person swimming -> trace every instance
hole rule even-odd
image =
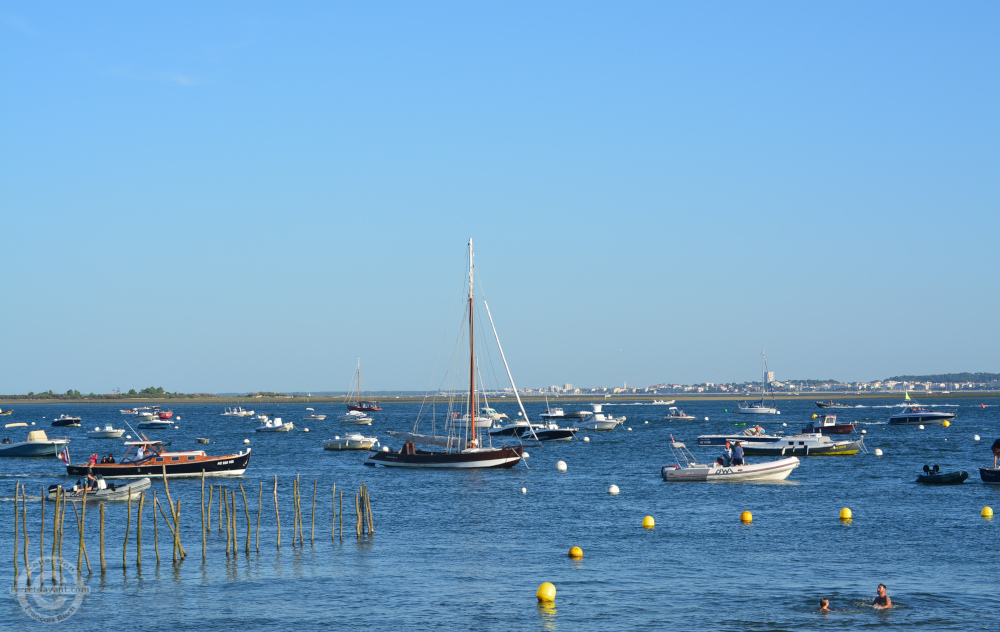
[[[873,599],[872,604],[876,609],[887,609],[892,607],[892,603],[886,592],[886,586],[883,584],[879,584],[877,588],[877,595],[875,599]]]
[[[824,612],[830,612],[829,603],[829,599],[824,597],[820,599],[820,606],[818,610]]]

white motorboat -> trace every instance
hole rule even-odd
[[[51,425],[55,427],[81,427],[81,417],[65,414],[63,414],[51,422]]]
[[[480,416],[488,419],[492,422],[498,422],[502,419],[507,419],[508,417],[505,413],[500,413],[494,409],[488,406],[480,408]]]
[[[675,482],[729,482],[752,481],[773,481],[784,480],[790,475],[791,471],[799,466],[800,462],[797,457],[790,457],[768,462],[730,466],[722,465],[716,462],[709,464],[700,464],[682,442],[672,441],[669,445],[678,465],[666,465],[661,468],[661,475],[664,481]]]
[[[290,432],[294,427],[293,422],[289,421],[290,422],[283,423],[281,418],[273,415],[266,415],[267,419],[257,427],[255,429],[256,432]]]
[[[672,405],[674,404],[676,400],[654,400],[651,405]]]
[[[585,418],[581,418],[576,424],[576,428],[597,431],[608,431],[613,430],[620,424],[626,421],[626,416],[614,417],[602,410],[603,404],[592,404],[592,414]]]
[[[662,419],[666,421],[690,421],[695,419],[695,416],[686,414],[684,411],[680,411],[676,406],[671,406],[666,414],[664,414]]]
[[[325,414],[316,414],[313,408],[306,408],[306,412],[303,416],[302,419],[306,421],[321,421],[327,419]]]
[[[220,416],[239,417],[251,417],[255,414],[253,410],[248,411],[243,409],[242,407],[235,407],[231,408],[227,407],[223,413],[220,413]]]
[[[819,433],[786,436],[768,435],[702,435],[698,437],[699,446],[723,446],[728,440],[731,444],[740,441],[746,456],[785,456],[792,455],[813,456],[836,455],[854,455],[863,449],[863,439],[834,441],[829,436]]]
[[[372,418],[368,416],[363,412],[356,410],[350,410],[338,416],[338,421],[343,425],[372,425]]]
[[[48,486],[45,501],[55,501],[57,496],[62,500],[67,500],[73,502],[80,502],[84,500],[91,502],[118,501],[127,501],[131,498],[138,499],[143,491],[151,486],[150,478],[144,478],[124,484],[112,483],[108,484],[101,475],[96,480],[96,486],[92,489],[84,489],[84,483],[82,479],[76,484],[69,488],[64,488],[57,484]]]
[[[115,429],[112,424],[108,423],[103,428],[99,427],[95,427],[94,430],[86,432],[88,438],[95,439],[116,439],[121,437],[125,431],[124,429]]]
[[[366,437],[359,433],[350,433],[342,437],[337,435],[332,439],[326,440],[323,444],[324,449],[329,450],[367,450],[372,448],[379,443],[376,437]]]
[[[539,415],[541,419],[560,419],[565,417],[564,411],[561,407],[547,408],[546,412],[542,413]]]
[[[771,394],[771,402],[769,406],[765,401],[765,394],[770,392],[770,381],[768,378],[768,374],[765,355],[762,350],[762,360],[763,372],[761,386],[761,397],[759,401],[749,402],[745,401],[739,404],[737,412],[740,414],[780,414],[780,411],[775,407],[774,403],[773,392]]]
[[[134,421],[141,423],[147,421],[152,420],[156,417],[151,410],[138,410],[134,416]]]
[[[71,441],[67,438],[57,437],[48,438],[44,430],[33,430],[28,433],[27,438],[23,441],[13,441],[8,437],[4,437],[0,443],[0,457],[9,456],[56,456]],[[5,424],[6,429],[17,427],[27,427],[27,423],[21,422]]]

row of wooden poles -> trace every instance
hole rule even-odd
[[[78,510],[76,502],[66,498],[65,490],[60,485],[56,492],[52,526],[51,581],[56,584],[62,577],[62,544],[67,505],[73,506],[78,533],[78,555],[76,568],[79,575],[85,563],[89,575],[92,571],[84,537],[88,491],[84,491]],[[218,487],[218,531],[222,532],[224,511],[227,538],[226,556],[237,556],[239,543],[236,490],[209,484],[207,508],[205,500],[205,475],[203,471],[201,485],[202,557],[207,560],[207,535],[212,529],[212,504]],[[154,490],[152,494],[155,562],[160,563],[157,510],[162,517],[172,537],[172,558],[175,563],[188,556],[180,540],[181,501],[172,501],[167,480],[164,475],[164,490],[170,514],[169,518]],[[16,582],[20,572],[19,559],[22,555],[27,584],[32,583],[27,522],[27,499],[25,486],[17,482],[14,496],[14,577]],[[363,482],[354,498],[356,514],[355,530],[358,540],[374,535],[373,515],[367,486]],[[293,481],[293,519],[292,546],[304,546],[302,498],[299,475]],[[343,510],[343,489],[339,497],[339,511],[336,483],[332,489],[333,508],[331,522],[331,539],[336,540],[338,517],[340,529],[340,542],[344,537]],[[136,517],[136,567],[142,567],[142,523],[146,493],[142,492],[138,497]],[[251,518],[244,485],[238,484],[246,523],[245,553],[250,554],[251,538]],[[103,574],[107,568],[105,553],[105,502],[100,503],[100,567]],[[127,566],[128,545],[132,519],[132,494],[127,499],[127,517],[122,554],[122,568]],[[45,503],[46,491],[43,487],[41,500],[39,549],[43,562],[45,558]],[[256,553],[260,551],[260,528],[263,505],[263,483],[260,483],[254,540]],[[310,520],[310,544],[314,544],[316,532],[316,501],[318,490],[318,479],[314,479]],[[276,546],[280,550],[282,537],[281,522],[278,501],[278,479],[275,475],[273,493],[277,532]],[[45,568],[43,563],[37,579],[41,585],[45,580]],[[23,531],[23,550],[18,546]]]

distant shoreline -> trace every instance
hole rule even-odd
[[[110,404],[128,408],[135,406],[156,405],[169,407],[187,404],[201,404],[236,405],[248,408],[265,404],[346,404],[344,397],[289,396],[283,397],[240,398],[236,397],[195,397],[152,399],[123,398],[119,399],[0,399],[0,408],[6,409],[13,405],[66,404],[83,405]],[[592,394],[550,396],[546,399],[550,405],[557,406],[563,403],[582,404],[599,403],[610,404],[650,403],[657,401],[697,402],[701,401],[724,402],[736,402],[759,399],[759,395],[697,394],[686,393],[665,395],[632,394],[607,396]],[[905,399],[895,392],[887,393],[848,394],[844,393],[776,394],[774,400],[790,401],[898,399],[901,403]],[[995,398],[1000,397],[999,391],[972,391],[952,393],[931,393],[910,391],[911,396],[917,400],[945,399]],[[384,398],[368,397],[385,405],[397,403],[446,402],[450,399],[442,396],[423,397],[419,396],[391,396]],[[512,395],[486,397],[493,403],[517,402]],[[522,396],[521,401],[532,403],[546,402],[545,396]]]

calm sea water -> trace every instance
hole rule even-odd
[[[976,467],[993,463],[989,445],[1000,435],[1000,406],[996,399],[958,400],[953,426],[888,427],[891,401],[865,402],[866,407],[836,411],[840,420],[861,422],[870,455],[806,458],[787,482],[764,484],[664,483],[658,469],[669,461],[669,435],[693,445],[698,434],[741,430],[734,423],[759,420],[767,430],[798,431],[817,409],[809,402],[780,402],[781,416],[765,419],[724,413],[725,402],[683,403],[699,422],[661,422],[664,405],[608,405],[632,430],[585,434],[592,439],[528,447],[530,468],[471,472],[395,470],[362,466],[366,453],[323,451],[322,440],[345,432],[334,419],[343,406],[315,404],[331,418],[322,422],[300,422],[305,405],[270,405],[260,409],[297,422],[291,434],[254,433],[251,420],[220,417],[222,406],[176,405],[179,429],[148,434],[172,440],[174,449],[205,449],[211,454],[236,452],[249,437],[254,455],[244,478],[209,480],[232,489],[246,487],[255,524],[259,483],[265,486],[259,553],[243,554],[246,521],[239,507],[240,555],[225,557],[225,533],[214,527],[208,538],[208,562],[201,557],[200,480],[174,480],[171,495],[182,502],[182,540],[189,557],[176,567],[169,560],[170,545],[165,529],[160,534],[161,564],[155,565],[150,507],[145,507],[142,569],[136,569],[134,518],[126,568],[121,568],[126,507],[118,503],[106,506],[107,574],[99,574],[96,505],[87,514],[87,546],[94,573],[82,580],[89,589],[76,613],[57,628],[97,629],[149,620],[151,629],[205,630],[342,628],[364,630],[406,629],[549,630],[717,629],[722,630],[863,629],[963,630],[997,628],[1000,519],[980,518],[983,505],[1000,511],[1000,487],[981,484]],[[37,554],[41,487],[67,479],[57,459],[0,458],[0,576],[13,585],[13,492],[15,480],[26,484],[33,498],[27,512],[33,559]],[[111,405],[22,405],[6,421],[33,422],[51,434],[71,436],[74,461],[92,452],[122,454],[121,440],[87,440],[85,430],[109,421],[120,427],[123,417]],[[353,533],[353,495],[364,480],[371,491],[376,534],[360,544]],[[971,479],[961,486],[934,488],[913,483],[925,463],[968,471]],[[371,430],[410,429],[417,405],[388,403]],[[52,629],[27,617],[16,599],[8,596],[0,607],[0,629]],[[306,545],[292,547],[292,478],[298,474],[302,482]],[[345,490],[345,539],[331,540],[331,489]],[[868,606],[878,583],[886,583],[895,608],[883,613]],[[65,411],[83,415],[83,429],[51,429],[49,421]],[[539,607],[534,592],[544,580],[556,584],[558,595],[552,607]],[[77,534],[69,511],[63,557],[76,564]],[[278,478],[283,544],[278,551],[271,486]],[[314,480],[318,481],[315,543],[310,543],[309,510]],[[833,613],[815,613],[820,596],[830,598]],[[854,521],[844,525],[837,517],[842,506],[852,508]],[[46,506],[46,549],[50,549],[52,504]],[[586,556],[577,562],[566,557],[571,546],[581,546]],[[640,528],[645,515],[656,518],[655,530]],[[514,417],[514,405],[494,402],[496,408]],[[744,509],[754,513],[751,525],[738,520]],[[555,471],[558,459],[569,464],[566,474]],[[209,446],[195,444],[196,436],[211,437]],[[708,461],[715,451],[692,448]],[[616,497],[606,493],[612,483],[622,490]],[[545,407],[529,406],[533,418]]]

